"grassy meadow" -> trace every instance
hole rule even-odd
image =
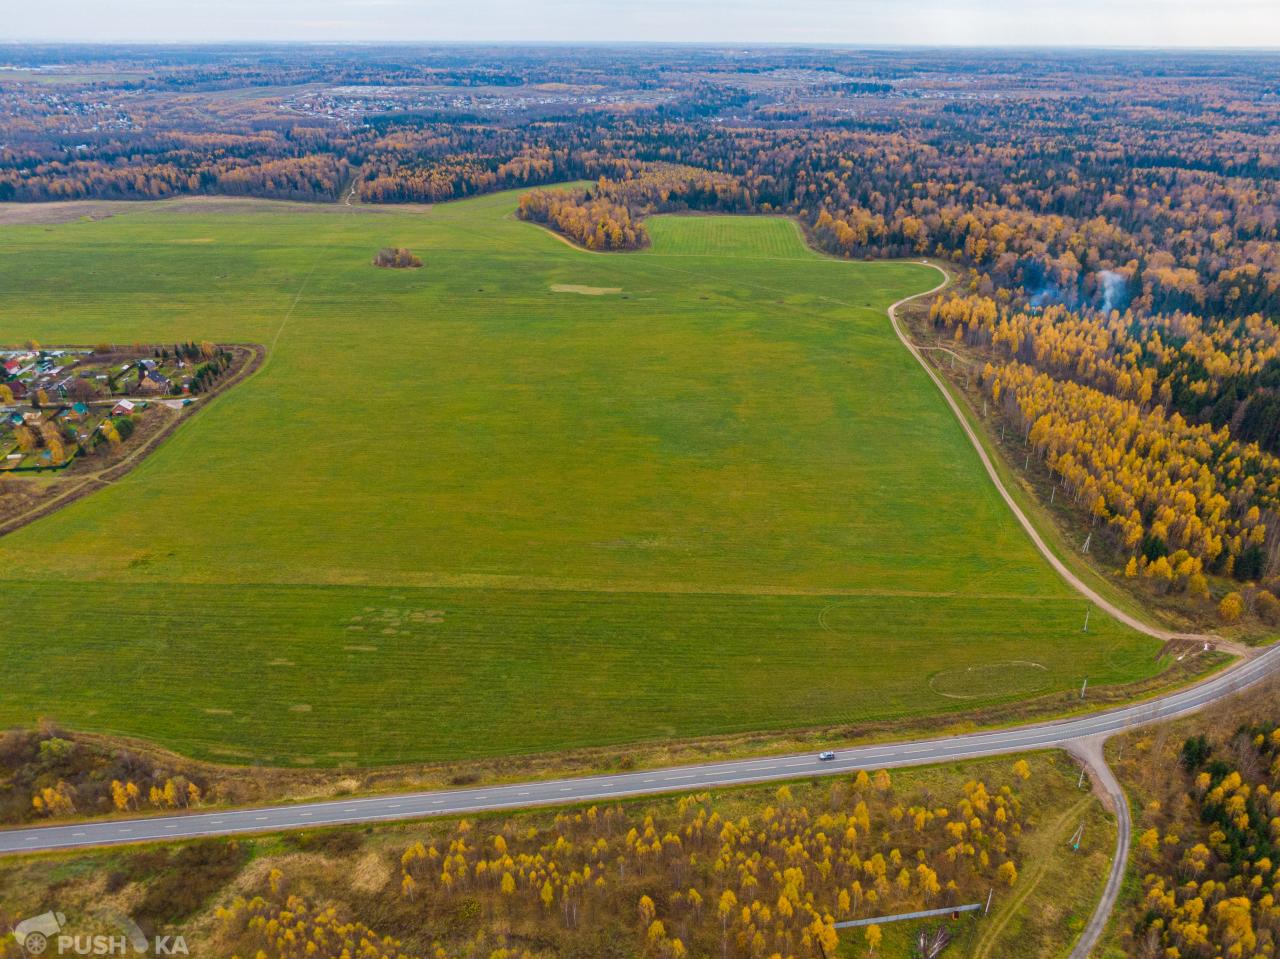
[[[514,217],[511,193],[422,210],[369,209],[228,201],[122,205],[107,219],[0,227],[0,342],[256,341],[270,348],[262,370],[211,404],[122,481],[0,540],[0,652],[11,680],[0,694],[0,725],[53,717],[69,726],[144,737],[199,757],[282,764],[384,763],[510,754],[728,732],[930,716],[1072,687],[1138,681],[1156,671],[1154,643],[1095,613],[1083,634],[1084,603],[1052,574],[1003,507],[939,395],[891,333],[886,304],[935,285],[936,272],[912,263],[839,263],[808,251],[794,223],[781,218],[664,217],[649,221],[653,248],[637,254],[589,255]],[[377,270],[369,258],[386,245],[409,247],[425,261],[422,270]]]

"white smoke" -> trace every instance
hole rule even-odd
[[[1103,298],[1101,309],[1105,312],[1124,308],[1127,304],[1128,297],[1127,290],[1127,280],[1122,274],[1109,270],[1102,270],[1098,275],[1103,291]]]

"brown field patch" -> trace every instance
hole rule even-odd
[[[552,284],[550,288],[553,292],[564,293],[570,293],[589,296],[598,296],[621,293],[623,288],[617,287],[596,287],[574,284]]]

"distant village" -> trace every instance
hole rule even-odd
[[[0,473],[61,471],[80,458],[95,454],[114,455],[141,429],[146,430],[158,411],[171,410],[180,413],[216,382],[231,365],[231,354],[211,343],[184,343],[150,347],[42,348],[34,344],[24,348],[0,349]]]

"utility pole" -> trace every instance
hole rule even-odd
[[[1091,541],[1092,531],[1087,535],[1087,536],[1082,548],[1082,552],[1088,554]]]
[[[1078,789],[1083,787],[1083,782],[1085,774],[1085,768],[1082,763],[1078,780],[1077,787]]]
[[[1087,676],[1083,681],[1080,693],[1080,699],[1083,700],[1087,689],[1087,681],[1088,683]]]
[[[984,915],[989,914],[990,906],[992,902],[993,892],[993,888],[990,888],[988,896],[984,910]]]
[[[1056,497],[1056,493],[1057,485],[1055,484],[1051,491],[1051,505],[1053,505]]]
[[[1073,835],[1070,841],[1073,851],[1078,851],[1083,837],[1084,827],[1084,823],[1082,822],[1077,830]]]
[[[1086,611],[1086,615],[1082,631],[1087,633],[1088,629],[1089,621],[1091,611],[1091,607],[1087,607]]]

